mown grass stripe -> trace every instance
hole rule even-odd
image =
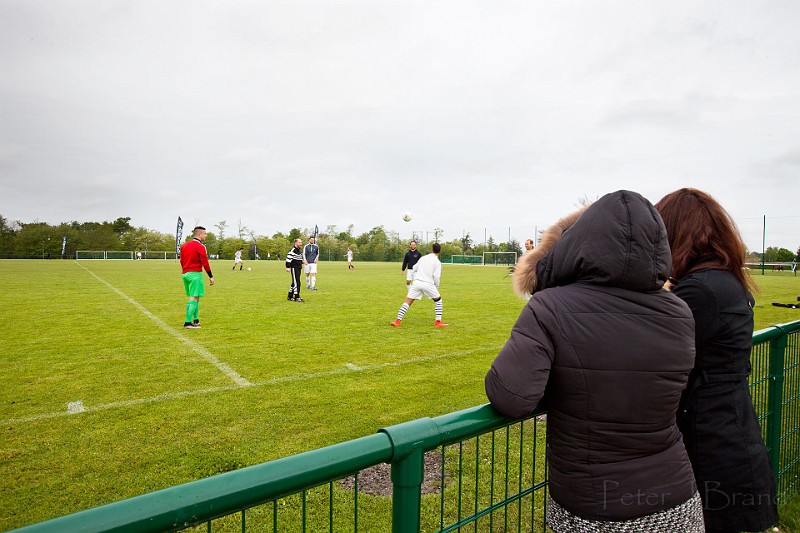
[[[388,362],[358,367],[354,365],[328,371],[308,374],[300,374],[275,378],[249,384],[250,387],[268,386],[283,383],[309,380],[357,372],[368,372],[390,367],[395,367],[467,355],[494,350],[498,350],[501,346],[490,346],[435,355],[413,358],[401,361]],[[60,417],[81,413],[101,411],[163,401],[168,401],[192,396],[196,396],[240,389],[239,385],[226,386],[164,394],[148,398],[131,399],[92,406],[81,405],[82,411],[75,411],[69,410],[42,414],[25,417],[0,420],[0,424],[16,424]]]
[[[174,338],[185,344],[196,353],[218,368],[222,372],[241,387],[251,386],[251,383],[228,365],[220,360],[210,352],[201,346],[177,331],[155,315],[138,302],[110,284],[86,267],[75,260],[75,263],[113,291],[130,303],[162,329]]]

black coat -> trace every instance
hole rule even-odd
[[[694,360],[694,322],[686,303],[661,288],[670,272],[671,257],[662,220],[649,202],[636,193],[621,191],[607,195],[593,204],[566,230],[547,256],[538,262],[539,272],[536,290],[523,310],[485,379],[487,395],[497,412],[514,417],[525,417],[546,396],[548,413],[547,434],[550,495],[568,511],[585,519],[611,521],[632,519],[671,508],[689,500],[696,492],[692,469],[674,418]]]
[[[699,491],[704,504],[704,517],[707,529],[762,531],[777,522],[776,488],[775,481],[750,394],[748,382],[753,329],[752,298],[732,273],[727,271],[707,269],[695,272],[680,280],[672,291],[689,305],[696,320],[696,363],[690,377],[689,385],[682,398],[678,421],[694,469]]]
[[[415,250],[408,250],[405,254],[401,269],[403,272],[407,268],[412,269],[422,256],[421,252],[417,249]]]

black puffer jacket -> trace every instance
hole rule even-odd
[[[485,381],[487,396],[500,413],[519,418],[531,412],[546,395],[548,414],[547,432],[550,494],[566,510],[585,519],[609,521],[628,520],[670,508],[689,500],[696,491],[693,473],[675,421],[679,401],[694,361],[694,323],[688,307],[676,296],[662,289],[671,269],[671,257],[662,220],[650,203],[635,192],[620,191],[606,195],[589,207],[566,229],[546,256],[522,262],[514,277],[533,280],[532,296],[513,328],[511,336],[493,363]],[[554,229],[560,235],[562,226]]]

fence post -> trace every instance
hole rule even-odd
[[[421,508],[421,487],[424,477],[424,449],[416,448],[400,461],[393,462],[391,466],[391,478],[393,486],[392,519],[392,533],[416,533],[420,532]]]
[[[770,341],[769,367],[770,379],[768,390],[768,410],[766,442],[774,475],[778,478],[779,474],[782,422],[782,417],[785,351],[788,343],[788,335],[781,329],[781,335]]]
[[[420,532],[421,504],[421,488],[424,477],[424,456],[425,452],[438,446],[441,441],[442,432],[435,421],[428,417],[380,429],[379,432],[387,434],[392,444],[391,475],[393,486],[392,519],[392,533],[416,533]]]

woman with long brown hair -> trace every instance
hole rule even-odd
[[[706,531],[710,533],[762,531],[777,522],[776,485],[749,390],[750,358],[753,329],[753,283],[744,269],[745,247],[734,222],[721,205],[706,192],[684,187],[667,195],[654,205],[664,220],[672,255],[672,292],[687,303],[695,319],[696,361],[680,403],[677,420],[693,469],[702,500]]]

